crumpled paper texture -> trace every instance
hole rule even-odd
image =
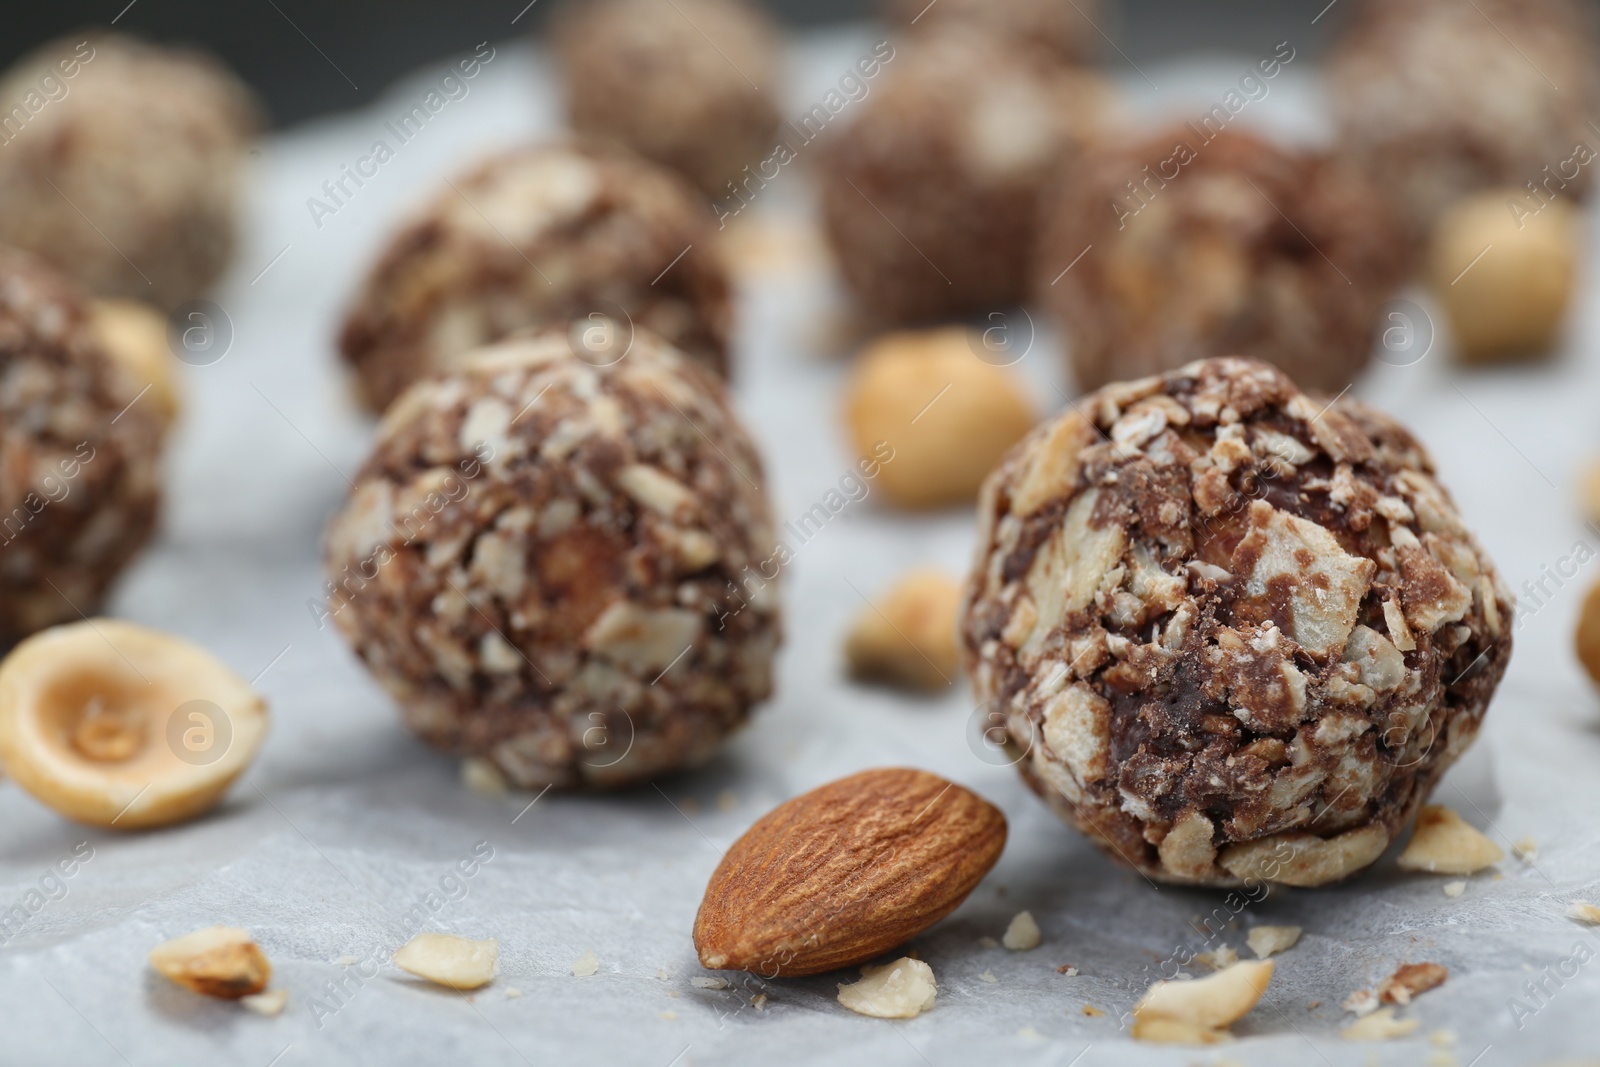
[[[350,400],[331,343],[344,304],[395,219],[447,175],[495,147],[560,126],[550,67],[514,40],[335,212],[313,212],[306,203],[448,71],[442,59],[363,109],[279,134],[262,145],[243,253],[216,299],[231,319],[235,341],[220,363],[186,369],[187,411],[173,445],[164,533],[124,581],[110,611],[203,642],[262,688],[276,717],[264,755],[216,814],[192,825],[130,836],[74,826],[0,784],[0,907],[43,901],[0,936],[3,1063],[536,1064],[580,1061],[660,1067],[715,1063],[955,1064],[996,1057],[1023,1064],[1420,1063],[1438,1051],[1427,1035],[1448,1030],[1454,1063],[1535,1063],[1599,1048],[1600,937],[1563,916],[1572,899],[1600,899],[1600,702],[1572,658],[1570,634],[1600,539],[1578,516],[1573,485],[1582,461],[1596,451],[1597,322],[1582,299],[1567,344],[1549,365],[1465,373],[1449,366],[1441,336],[1420,363],[1371,366],[1354,393],[1403,418],[1433,450],[1447,485],[1522,602],[1515,656],[1478,744],[1437,795],[1497,839],[1509,858],[1450,899],[1443,878],[1402,874],[1388,858],[1356,882],[1320,891],[1277,889],[1234,916],[1221,894],[1155,886],[1108,861],[1050,814],[978,739],[983,724],[962,684],[932,701],[855,687],[842,678],[840,641],[856,611],[913,563],[965,569],[972,533],[969,513],[899,516],[868,494],[799,548],[784,578],[788,625],[777,696],[711,766],[620,795],[489,797],[462,789],[456,767],[406,737],[385,697],[309,607],[320,594],[317,541],[372,433]],[[927,768],[973,787],[1006,811],[1011,841],[998,867],[958,912],[912,944],[941,983],[936,1007],[907,1023],[854,1017],[833,1000],[841,974],[772,983],[731,974],[728,989],[702,989],[689,931],[701,892],[723,849],[774,803],[853,770],[897,763]],[[736,399],[765,450],[779,522],[805,512],[852,469],[839,412],[840,294],[805,243],[775,243],[807,209],[803,153],[735,225],[762,220],[766,258],[744,287]],[[1254,923],[1302,925],[1265,998],[1223,1050],[1172,1049],[1132,1043],[1123,1019],[1150,981],[1222,942],[1240,951]],[[195,996],[151,974],[144,956],[158,941],[216,921],[248,927],[267,951],[290,1003],[277,1019]],[[1342,1042],[1342,998],[1417,960],[1445,964],[1451,977],[1401,1014],[1421,1020],[1414,1037],[1376,1047]],[[471,997],[418,984],[386,961],[395,948],[423,928],[500,940],[502,975]],[[1141,113],[1191,116],[1217,103],[1255,58],[1152,65],[1121,80]],[[880,37],[865,28],[801,37],[794,54],[793,110],[806,110]],[[1285,70],[1246,118],[1299,139],[1322,131],[1309,63]],[[1055,342],[1044,327],[1019,365],[1044,410],[1059,410],[1069,388]],[[1021,908],[1037,916],[1044,943],[1019,954],[991,944]],[[574,978],[572,964],[592,950],[599,973]],[[1509,855],[1524,837],[1539,843],[1530,862]],[[79,850],[72,875],[49,877]]]

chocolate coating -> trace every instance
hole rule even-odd
[[[1351,383],[1370,359],[1382,305],[1400,287],[1410,267],[1410,250],[1379,190],[1331,157],[1279,147],[1248,133],[1224,130],[1208,141],[1184,125],[1140,141],[1101,146],[1091,152],[1081,171],[1050,196],[1034,274],[1038,299],[1052,311],[1070,340],[1071,363],[1081,388],[1162,372],[1201,358],[1240,354],[1272,362],[1307,387],[1336,393]]]
[[[1023,441],[991,476],[979,508],[979,545],[964,607],[962,635],[976,693],[1003,713],[1022,775],[1056,810],[1110,853],[1155,879],[1227,886],[1252,878],[1309,886],[1346,877],[1369,865],[1399,833],[1474,737],[1511,653],[1512,598],[1434,476],[1428,454],[1401,426],[1365,405],[1343,400],[1326,409],[1265,363],[1225,357],[1098,391]]]
[[[1527,190],[1530,211],[1553,194],[1581,198],[1591,188],[1596,139],[1588,120],[1600,98],[1600,59],[1589,14],[1567,0],[1475,0],[1470,5],[1444,0],[1362,0],[1328,60],[1329,87],[1342,154],[1369,175],[1401,205],[1407,223],[1418,238],[1458,199],[1474,191],[1503,186]],[[1588,151],[1575,160],[1574,149],[1581,144]]]
[[[148,385],[100,346],[82,292],[36,257],[0,247],[0,494],[0,645],[7,646],[40,629],[95,612],[112,581],[151,537],[159,509],[161,442],[166,423],[154,400],[140,394]]]
[[[781,635],[775,584],[750,577],[775,545],[758,455],[730,408],[720,379],[643,329],[620,360],[596,366],[565,331],[553,330],[477,351],[447,375],[417,383],[392,405],[349,499],[327,531],[328,611],[357,654],[399,703],[408,728],[441,751],[486,758],[520,786],[618,786],[705,760],[771,690],[772,659]]]
[[[865,314],[894,323],[912,323],[1009,308],[1023,300],[1037,224],[1038,197],[1049,178],[1100,125],[1112,104],[1112,89],[1098,76],[1045,61],[984,34],[950,32],[921,34],[900,43],[850,124],[826,143],[819,174],[825,231],[842,274]]]
[[[121,35],[96,33],[47,43],[14,65],[0,82],[0,106],[7,109],[0,147],[0,242],[33,251],[95,295],[132,297],[167,308],[204,294],[233,258],[246,154],[259,126],[259,116],[248,90],[217,62],[200,53],[152,45]]]
[[[771,155],[780,121],[780,56],[776,30],[759,10],[739,0],[586,0],[571,6],[556,35],[556,46],[564,67],[569,121],[577,133],[617,143],[679,172],[711,196],[727,196],[727,184]]]
[[[727,272],[716,249],[710,209],[674,174],[623,152],[594,146],[561,144],[512,150],[458,176],[395,235],[367,278],[340,335],[343,356],[354,370],[362,400],[379,411],[416,379],[448,369],[461,355],[517,331],[599,314],[649,329],[724,374],[732,312]]]

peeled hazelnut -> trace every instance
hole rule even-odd
[[[1482,193],[1461,201],[1441,219],[1433,238],[1429,268],[1433,289],[1445,306],[1463,362],[1480,363],[1545,355],[1556,339],[1570,302],[1581,245],[1580,211],[1561,197],[1546,203],[1537,213],[1513,213],[1511,206],[1526,199],[1519,188]]]
[[[422,933],[415,936],[394,954],[393,962],[404,970],[440,985],[460,990],[476,989],[490,982],[498,972],[498,944],[496,940],[473,940],[451,935],[435,933]]]
[[[219,998],[235,999],[259,993],[264,990],[271,975],[271,964],[246,930],[218,925],[206,928],[160,944],[149,953],[149,962],[156,971],[172,981],[198,993]]]
[[[937,994],[937,985],[931,966],[919,960],[903,957],[888,965],[862,967],[863,978],[851,984],[839,984],[838,1000],[845,1007],[860,1014],[881,1018],[912,1018],[934,1006]]]
[[[907,573],[877,605],[869,605],[859,614],[847,638],[845,650],[851,674],[858,678],[880,681],[908,689],[935,690],[948,686],[960,671],[960,653],[957,636],[957,616],[961,593],[959,582],[936,570],[923,569]]]
[[[904,508],[932,508],[973,502],[985,476],[1034,423],[1034,411],[1008,371],[977,358],[982,346],[963,328],[893,333],[880,338],[862,353],[847,386],[846,419],[860,456],[880,456],[880,443],[892,448],[892,459],[883,462],[877,481],[892,501]]]
[[[1272,961],[1246,961],[1236,963],[1204,978],[1181,981],[1156,981],[1135,1007],[1132,1036],[1139,1040],[1160,1043],[1211,1044],[1227,1039],[1227,1028],[1251,1010],[1264,994],[1274,972]]]
[[[1418,816],[1414,833],[1404,852],[1397,858],[1397,865],[1405,870],[1444,874],[1469,875],[1499,862],[1504,858],[1504,852],[1484,835],[1465,821],[1454,810],[1438,805],[1425,805]]]
[[[154,308],[136,300],[108,298],[90,301],[91,325],[102,346],[132,377],[139,388],[150,387],[148,397],[160,414],[163,423],[171,425],[180,410],[180,396],[174,357],[168,344],[166,319]]]
[[[1596,582],[1587,593],[1581,608],[1575,636],[1575,642],[1577,657],[1593,681],[1600,686],[1600,582]]]
[[[269,727],[266,705],[244,680],[201,648],[177,637],[117,620],[100,619],[46,629],[21,643],[0,664],[0,764],[30,794],[65,816],[93,825],[130,829],[165,825],[191,818],[210,808],[252,761]]]

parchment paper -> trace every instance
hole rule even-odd
[[[542,57],[505,40],[480,76],[318,227],[306,203],[447,72],[442,59],[367,108],[279,134],[262,145],[242,256],[216,297],[233,323],[232,351],[214,366],[186,368],[187,411],[172,450],[164,532],[122,583],[110,612],[202,641],[269,696],[276,726],[261,759],[212,818],[164,832],[122,835],[78,827],[0,784],[0,907],[44,899],[0,946],[0,1062],[22,1064],[636,1064],[642,1067],[715,1063],[1012,1064],[1363,1063],[1529,1063],[1597,1049],[1600,939],[1563,916],[1572,899],[1599,899],[1600,704],[1571,655],[1571,632],[1600,537],[1577,518],[1573,485],[1582,460],[1600,450],[1592,277],[1562,353],[1549,366],[1464,373],[1450,367],[1442,333],[1429,356],[1407,367],[1375,363],[1353,392],[1402,417],[1435,452],[1445,482],[1524,603],[1511,667],[1476,747],[1439,794],[1503,845],[1509,858],[1450,899],[1440,878],[1401,874],[1388,858],[1355,883],[1321,891],[1275,890],[1208,941],[1201,918],[1225,907],[1221,894],[1156,887],[1107,861],[1024,790],[1013,770],[971,742],[972,704],[964,684],[931,701],[848,685],[840,674],[840,638],[855,613],[911,563],[965,568],[972,534],[968,511],[907,519],[868,499],[850,505],[800,551],[784,578],[788,625],[777,696],[710,767],[616,796],[486,797],[461,788],[454,764],[419,747],[333,632],[315,625],[318,537],[364,453],[372,428],[350,403],[331,348],[339,313],[398,214],[483,152],[559,127],[555,88]],[[833,1000],[841,975],[700,989],[689,927],[718,853],[775,802],[856,769],[895,763],[929,768],[975,788],[1006,810],[1011,842],[997,869],[957,913],[914,943],[941,984],[935,1009],[908,1023],[854,1017]],[[779,522],[808,510],[852,466],[837,417],[843,355],[836,284],[795,234],[808,213],[803,155],[737,221],[779,251],[746,278],[739,343],[738,402],[765,450]],[[1297,924],[1306,931],[1229,1048],[1203,1051],[1136,1045],[1120,1019],[1169,961],[1225,943],[1239,950],[1252,923]],[[144,956],[156,942],[216,921],[250,928],[291,998],[283,1016],[266,1019],[183,991],[148,972]],[[1114,72],[1141,113],[1198,117],[1277,43],[1261,40],[1232,55]],[[1413,1038],[1369,1047],[1342,1042],[1340,1000],[1407,960],[1444,963],[1450,980],[1402,1013],[1422,1023]],[[503,974],[471,998],[422,986],[387,963],[388,954],[419,928],[500,939]],[[800,39],[789,88],[795,114],[811,107],[879,37],[865,27]],[[1313,69],[1297,59],[1238,118],[1300,139],[1321,135]],[[1019,366],[1045,413],[1072,391],[1055,341],[1044,328]],[[986,944],[1024,907],[1039,919],[1045,943],[1025,954]],[[48,873],[75,851],[93,855],[53,882]],[[570,968],[591,950],[599,973],[577,979]],[[1539,845],[1531,862],[1509,855],[1525,837]]]

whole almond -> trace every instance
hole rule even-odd
[[[1006,822],[1000,810],[968,790],[928,772],[902,768],[869,770],[828,784],[786,802],[763,817],[730,848],[710,880],[694,926],[694,943],[706,968],[752,971],[768,977],[808,975],[865,962],[915,936],[955,909],[995,864],[1006,842]]]

